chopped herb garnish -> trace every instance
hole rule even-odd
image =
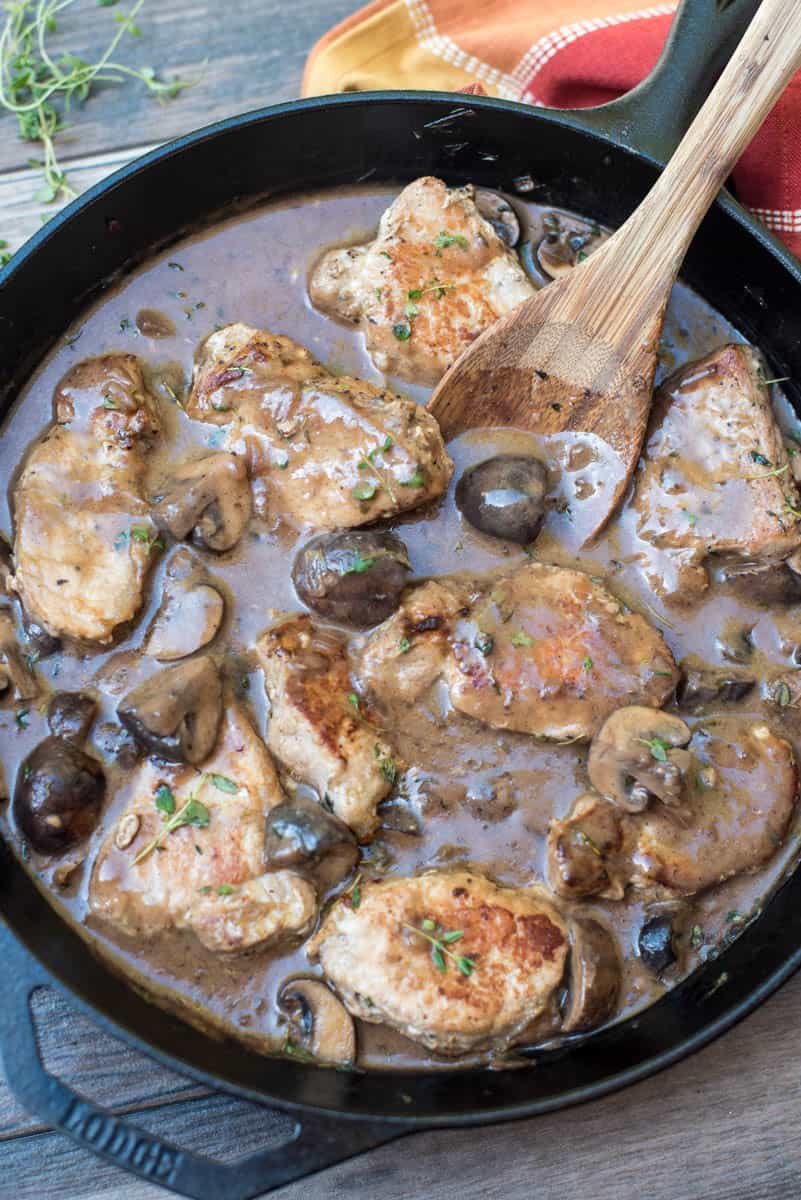
[[[573,840],[578,843],[585,846],[598,857],[603,857],[602,852],[594,841],[581,829],[574,829]]]
[[[531,636],[522,631],[520,631],[512,635],[511,642],[514,646],[523,647],[528,647],[533,644],[534,640]]]
[[[210,818],[209,810],[196,797],[192,795],[181,808],[167,819],[158,835],[139,852],[132,862],[134,866],[146,858],[154,851],[162,848],[162,844],[169,835],[176,830],[185,826],[194,826],[200,828],[204,828],[208,826]]]
[[[171,261],[167,263],[169,268],[175,271],[183,272],[184,268],[181,264],[175,261]]]
[[[363,501],[367,501],[374,498],[378,489],[376,484],[368,481],[364,481],[356,485],[352,491],[352,495],[358,500]]]
[[[287,1055],[298,1060],[305,1063],[315,1063],[318,1061],[313,1053],[301,1046],[296,1045],[291,1039],[287,1039],[284,1043],[283,1048],[283,1052]]]
[[[359,711],[360,707],[360,702],[359,698],[357,694],[353,692],[347,695],[347,703],[357,711]]]
[[[134,540],[147,546],[148,552],[157,549],[164,549],[164,543],[157,532],[152,532],[144,527],[135,526],[130,528],[130,535]]]
[[[431,958],[438,971],[445,973],[447,969],[447,959],[451,959],[463,975],[467,977],[471,976],[477,965],[472,958],[454,953],[449,947],[460,940],[465,935],[462,930],[443,931],[432,919],[426,918],[421,923],[420,928],[404,922],[403,926],[429,942],[431,946]]]
[[[382,452],[386,454],[391,451],[394,445],[394,442],[391,436],[387,435],[381,448]]]
[[[458,234],[452,234],[445,231],[441,231],[434,240],[434,245],[438,251],[456,245],[466,250],[469,242],[465,236]]]
[[[356,911],[359,907],[361,902],[361,883],[362,877],[359,873],[354,882],[349,890],[345,894],[348,899],[351,909]]]
[[[744,919],[743,915],[737,910],[730,910],[726,915],[726,921],[729,923],[741,923]]]
[[[212,773],[209,777],[214,787],[221,792],[228,794],[233,794],[237,793],[239,789],[237,784],[229,778],[223,775]]]
[[[697,524],[698,518],[697,514],[688,512],[686,515],[688,523],[692,528]]]
[[[400,481],[402,487],[419,488],[425,486],[425,477],[422,470],[419,465],[416,468],[414,474],[409,479]]]
[[[584,670],[588,672],[593,668],[593,660],[588,656],[583,659],[582,665]]]
[[[400,639],[398,646],[399,652],[401,654],[405,654],[409,652],[412,644],[408,637],[404,637]]]
[[[383,257],[387,258],[389,261],[393,261],[390,253],[384,250],[383,249],[380,253]]]
[[[378,763],[380,772],[384,778],[390,785],[394,785],[397,777],[397,767],[395,761],[390,755],[386,754],[380,743],[374,744],[374,755]]]
[[[373,556],[365,556],[358,554],[351,565],[342,572],[343,576],[354,574],[362,574],[368,572],[374,565],[377,559]]]
[[[107,410],[117,410],[117,405],[113,398],[108,395],[104,395],[102,402],[102,407]]]
[[[769,467],[772,465],[770,461],[760,453],[752,450],[751,453],[751,459],[757,464],[764,467]]]
[[[782,707],[790,706],[792,699],[792,695],[789,687],[787,683],[783,681],[777,685],[774,691],[773,696],[775,703]]]
[[[670,748],[669,744],[659,737],[655,737],[650,739],[641,738],[636,740],[648,747],[653,758],[658,761],[663,763],[668,761],[668,752]]]
[[[407,318],[411,323],[419,314],[419,307],[412,301],[410,300],[406,302],[404,311]]]
[[[15,717],[15,721],[19,729],[24,729],[28,727],[29,721],[28,719],[30,710],[27,708],[17,710]]]
[[[705,937],[703,928],[698,924],[694,924],[691,929],[690,936],[690,945],[695,949],[697,949],[704,944]]]
[[[113,544],[114,549],[119,550],[123,548],[127,544],[129,536],[128,531],[122,531],[117,536]]]
[[[474,642],[474,646],[483,656],[487,657],[492,651],[494,647],[494,639],[492,635],[483,631],[479,631],[476,636]]]
[[[155,795],[155,804],[157,809],[168,816],[174,814],[176,806],[174,794],[168,785],[162,783],[157,787]]]
[[[411,329],[408,323],[396,323],[393,327],[392,332],[396,339],[402,342],[408,341],[411,336]]]
[[[236,890],[231,884],[221,884],[215,889],[218,896],[225,896],[232,895]]]

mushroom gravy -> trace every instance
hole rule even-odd
[[[1,528],[10,532],[13,482],[25,450],[50,422],[53,390],[64,373],[83,357],[119,350],[139,355],[152,371],[165,428],[164,440],[150,460],[149,492],[157,491],[168,464],[220,446],[220,428],[188,420],[174,398],[189,384],[196,348],[215,327],[237,320],[295,338],[330,369],[381,383],[357,333],[312,309],[306,291],[308,272],[325,247],[368,238],[396,189],[371,187],[312,194],[273,203],[180,242],[112,286],[91,310],[81,315],[31,380],[6,422],[0,442],[0,471],[10,484],[0,515]],[[484,537],[464,522],[454,504],[454,489],[464,469],[494,454],[538,454],[559,472],[558,497],[531,552],[536,560],[584,569],[660,629],[677,662],[691,657],[694,665],[721,666],[744,654],[758,685],[746,699],[686,720],[692,729],[725,721],[728,713],[761,719],[796,744],[798,719],[792,704],[776,704],[764,681],[796,664],[795,647],[801,644],[801,609],[766,610],[714,585],[692,610],[667,607],[651,594],[640,569],[655,552],[636,536],[634,513],[625,507],[593,548],[580,549],[589,527],[592,496],[606,481],[603,448],[580,436],[540,439],[510,430],[483,430],[462,436],[448,446],[456,471],[445,499],[390,523],[407,546],[414,576],[500,573],[528,560],[518,546]],[[381,809],[382,829],[363,851],[362,876],[410,873],[423,867],[471,862],[503,883],[523,884],[544,878],[544,839],[551,818],[563,818],[586,787],[587,745],[540,744],[531,737],[492,729],[450,710],[445,691],[437,684],[422,705],[388,713],[400,771],[397,789]],[[171,545],[152,570],[146,604],[133,629],[110,650],[63,649],[33,666],[43,690],[92,691],[100,706],[90,746],[106,767],[108,799],[102,821],[87,845],[52,860],[31,853],[3,805],[2,830],[57,908],[110,961],[162,1004],[198,1023],[241,1038],[262,1051],[279,1048],[287,1034],[274,1000],[281,983],[291,974],[316,974],[301,947],[225,957],[204,949],[191,933],[164,933],[147,943],[117,935],[88,914],[87,893],[92,861],[127,800],[126,772],[106,752],[116,705],[157,666],[140,653],[144,636],[159,605],[166,568],[180,547]],[[768,865],[698,896],[649,903],[630,891],[625,901],[561,902],[565,910],[593,913],[616,934],[625,964],[619,1016],[642,1008],[739,932],[798,856],[798,814],[787,838]],[[256,637],[280,616],[299,610],[290,575],[295,554],[311,535],[254,517],[244,539],[229,553],[201,556],[227,602],[225,621],[208,651],[226,663],[226,676],[263,732],[268,716],[261,674],[252,651]],[[674,289],[660,356],[660,376],[740,335],[681,283]],[[44,699],[0,708],[0,754],[10,790],[22,759],[47,735]],[[440,1061],[383,1026],[358,1023],[360,1067],[438,1066]],[[638,932],[645,918],[668,911],[674,916],[679,961],[658,977],[644,966],[637,953]],[[524,223],[522,258],[539,284],[545,281],[530,250],[543,238],[545,210],[514,201]],[[774,399],[786,433],[801,429],[779,394]],[[390,380],[399,393],[424,402],[428,389]]]

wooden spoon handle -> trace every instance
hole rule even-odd
[[[737,161],[801,63],[801,0],[764,0],[742,40],[665,170],[642,204],[600,252],[584,265],[594,267],[592,293],[602,299],[605,285],[623,301],[617,307],[622,331],[631,319],[632,309],[649,302],[653,305],[661,291],[671,286],[698,226]],[[610,329],[607,305],[606,337],[614,341],[615,329]],[[594,314],[587,314],[589,326],[595,325]]]

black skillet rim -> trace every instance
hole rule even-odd
[[[759,1005],[801,966],[801,905],[793,902],[793,890],[801,894],[801,872],[795,871],[773,895],[763,914],[715,961],[706,963],[658,1002],[637,1015],[579,1041],[539,1055],[540,1065],[530,1070],[492,1072],[463,1069],[423,1072],[373,1071],[362,1075],[330,1072],[280,1059],[263,1059],[255,1051],[243,1051],[248,1058],[279,1067],[295,1095],[277,1094],[220,1068],[199,1066],[191,1057],[191,1042],[224,1049],[221,1059],[243,1053],[241,1045],[227,1039],[220,1042],[194,1030],[138,996],[127,984],[119,983],[133,1008],[144,1005],[152,1027],[168,1026],[167,1038],[178,1027],[187,1032],[190,1049],[180,1052],[139,1028],[140,1022],[111,1014],[96,1004],[67,972],[53,965],[52,943],[42,946],[16,928],[7,885],[21,879],[37,896],[34,906],[46,906],[69,948],[95,963],[94,969],[107,977],[108,972],[31,883],[16,860],[0,876],[0,909],[13,933],[82,1010],[107,1029],[168,1066],[216,1088],[288,1111],[354,1119],[386,1120],[407,1128],[478,1124],[536,1115],[599,1097],[651,1075],[711,1042]],[[11,284],[21,268],[82,211],[156,164],[237,129],[259,125],[299,111],[354,105],[443,104],[449,112],[462,101],[449,92],[379,92],[286,102],[223,120],[175,140],[147,154],[86,191],[33,236],[0,275],[0,285]],[[619,1071],[602,1071],[600,1079],[506,1104],[502,1097],[489,1105],[480,1097],[504,1089],[482,1085],[516,1081],[537,1079],[547,1064],[591,1058],[608,1042],[624,1044],[656,1018],[668,1000],[673,1008],[683,998],[691,1010],[704,1004],[708,1010],[695,1032],[671,1031],[672,1044]],[[777,240],[754,222],[730,197],[722,196],[716,204],[788,272],[795,284],[801,286],[801,266]],[[510,101],[465,96],[465,106],[493,109],[532,121],[566,125],[562,115]],[[420,1092],[431,1091],[427,1113],[411,1115],[405,1103],[392,1103],[389,1093]],[[479,1096],[467,1109],[442,1105],[438,1093],[455,1085],[457,1089]],[[574,128],[607,146],[610,139],[574,124]],[[624,153],[649,163],[649,157],[619,144]],[[744,980],[749,968],[761,975],[757,983]],[[359,1092],[377,1093],[357,1102]]]

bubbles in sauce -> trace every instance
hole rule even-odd
[[[0,473],[11,485],[26,447],[50,423],[52,391],[61,376],[82,357],[118,350],[139,354],[155,373],[166,429],[165,441],[151,462],[151,483],[165,478],[168,462],[202,455],[218,446],[220,430],[187,420],[180,406],[199,341],[221,324],[241,321],[295,338],[331,369],[383,382],[364,352],[360,336],[312,310],[304,289],[309,268],[327,245],[366,239],[395,192],[388,187],[303,195],[221,224],[173,247],[114,286],[93,309],[83,314],[39,369],[7,420],[0,446]],[[590,551],[580,549],[591,528],[591,499],[613,483],[609,450],[589,434],[540,438],[510,430],[482,430],[458,438],[448,447],[455,464],[454,483],[441,504],[392,523],[408,547],[414,576],[511,570],[533,553],[539,560],[584,569],[661,630],[676,659],[721,666],[727,661],[721,635],[727,624],[748,631],[749,671],[760,677],[790,664],[801,634],[786,611],[780,619],[714,585],[690,613],[666,609],[645,587],[641,571],[645,551],[626,509]],[[387,807],[385,825],[365,854],[364,873],[398,872],[470,860],[503,882],[525,884],[543,878],[544,838],[551,818],[565,816],[586,785],[586,747],[539,744],[529,737],[488,729],[450,710],[444,691],[436,688],[424,702],[392,719],[398,759],[407,765],[398,796]],[[96,689],[101,707],[92,747],[107,765],[111,800],[99,828],[82,852],[53,863],[31,856],[27,866],[57,906],[112,961],[189,1019],[222,1027],[264,1050],[283,1037],[274,998],[287,975],[311,972],[303,949],[228,958],[205,952],[191,935],[165,934],[146,944],[114,935],[86,915],[90,864],[122,807],[129,766],[123,756],[115,766],[107,751],[116,702],[153,669],[140,655],[140,646],[160,604],[165,561],[153,572],[147,604],[130,634],[111,650],[88,653],[65,649],[35,665],[42,682],[53,689]],[[247,535],[232,552],[206,561],[226,602],[226,620],[212,651],[223,649],[259,731],[265,730],[266,710],[262,680],[249,650],[256,638],[280,613],[299,609],[290,576],[295,550],[306,540],[269,521],[254,519]],[[556,485],[542,531],[532,551],[486,538],[461,519],[452,492],[462,470],[495,454],[534,454],[547,463]],[[663,978],[671,983],[739,928],[797,855],[796,828],[768,866],[702,896],[666,905],[675,916],[680,961]],[[665,904],[644,904],[634,893],[627,901],[564,906],[598,915],[619,939],[625,964],[622,1015],[658,998],[666,985],[642,965],[636,950],[642,920],[666,911]],[[661,351],[660,376],[740,335],[681,283],[674,290]],[[0,750],[10,783],[22,758],[47,734],[43,712],[0,708]],[[423,1050],[380,1026],[359,1025],[360,1066],[435,1066]],[[795,712],[776,708],[755,689],[733,710],[765,720],[794,741]],[[525,242],[536,242],[542,231],[542,210],[518,202]],[[9,531],[11,486],[0,502],[0,526]],[[427,390],[390,380],[401,393],[423,402]],[[21,842],[3,810],[1,827],[19,851]],[[788,429],[794,420],[784,405],[781,418]]]

